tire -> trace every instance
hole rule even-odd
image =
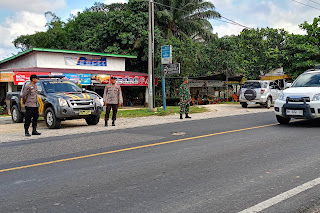
[[[270,109],[272,103],[272,99],[269,97],[268,96],[266,103],[265,102],[265,107],[268,109]]]
[[[12,121],[15,123],[21,123],[23,122],[24,114],[20,112],[17,106],[18,105],[13,105],[12,109],[11,107],[11,111]]]
[[[100,119],[100,115],[91,115],[93,116],[89,116],[89,117],[85,119],[87,124],[90,125],[97,125],[99,123]]]
[[[244,92],[244,96],[247,100],[251,101],[254,100],[257,96],[257,94],[255,90],[253,89],[248,89]]]
[[[290,122],[291,118],[285,118],[281,116],[277,115],[276,114],[277,121],[281,124],[288,124]]]
[[[248,104],[244,102],[242,103],[240,103],[242,107],[243,108],[247,108],[248,106]]]
[[[61,127],[61,121],[60,119],[56,117],[55,113],[52,107],[50,107],[46,109],[45,114],[45,118],[46,124],[49,129],[57,129]]]

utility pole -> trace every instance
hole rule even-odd
[[[148,101],[149,111],[153,111],[154,105],[154,4],[153,0],[150,0],[149,3],[149,39],[148,58],[148,83]]]

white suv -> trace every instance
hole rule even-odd
[[[240,103],[243,108],[248,108],[246,107],[250,104],[259,104],[262,106],[264,106],[269,109],[271,106],[272,102],[276,100],[278,96],[281,92],[281,90],[283,87],[284,82],[281,78],[281,80],[249,80],[245,82],[243,88],[241,88],[240,93],[240,98],[239,96]]]
[[[274,110],[277,119],[280,124],[288,124],[291,118],[304,119],[311,119],[320,118],[320,69],[313,69],[309,70],[302,74],[295,80],[290,88],[286,89],[281,93],[276,101],[275,100]]]

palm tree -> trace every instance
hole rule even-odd
[[[211,24],[208,19],[213,18],[220,18],[220,14],[215,10],[215,6],[210,2],[202,0],[155,0],[156,14],[156,24],[160,27],[166,38],[171,38],[172,36],[181,38],[182,39],[187,38],[191,38],[201,40],[208,40],[216,37],[212,32],[213,29]]]

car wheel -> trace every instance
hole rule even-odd
[[[247,108],[248,106],[248,104],[244,102],[245,103],[240,103],[242,107],[243,108]]]
[[[87,124],[90,125],[97,125],[99,123],[100,119],[100,115],[91,115],[93,116],[89,116],[89,117],[85,119]]]
[[[291,118],[285,118],[281,116],[277,115],[276,114],[277,121],[281,124],[288,124],[290,122]]]
[[[57,118],[53,109],[53,108],[50,107],[46,109],[45,114],[45,118],[46,124],[49,129],[57,129],[61,127],[61,120]]]
[[[15,123],[21,123],[23,122],[24,114],[20,112],[17,106],[18,105],[14,105],[11,110],[12,120]]]
[[[266,102],[265,105],[268,110],[271,106],[272,102],[270,97],[268,97]]]

